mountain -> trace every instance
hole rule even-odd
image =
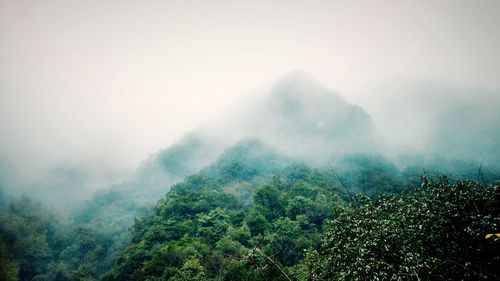
[[[224,148],[221,143],[208,137],[203,136],[194,131],[185,135],[180,141],[169,147],[158,152],[142,163],[138,169],[133,180],[124,184],[122,188],[126,189],[134,193],[146,203],[150,203],[162,196],[168,189],[170,185],[180,181],[184,178],[195,173],[215,161],[222,152]]]
[[[293,72],[280,80],[270,91],[269,95],[263,99],[250,104],[236,116],[228,117],[228,121],[216,126],[209,125],[188,133],[178,142],[166,149],[159,151],[141,164],[132,180],[111,188],[109,192],[128,193],[124,198],[132,200],[123,206],[151,204],[160,198],[173,184],[215,162],[222,153],[219,163],[232,162],[223,160],[234,156],[244,148],[251,151],[254,163],[246,166],[252,168],[259,167],[274,172],[273,164],[280,166],[284,157],[299,161],[304,161],[317,165],[323,165],[331,161],[335,161],[350,153],[376,153],[380,146],[377,134],[370,116],[360,107],[347,103],[339,94],[326,88],[307,74],[302,72]],[[239,143],[232,151],[223,153],[225,147],[229,147]],[[271,149],[282,155],[272,160]],[[96,197],[107,196],[105,191],[101,191]],[[233,175],[219,175],[223,178],[228,178]],[[245,167],[232,167],[237,170]],[[268,146],[267,150],[262,147]]]
[[[370,227],[380,224],[372,238],[377,242],[373,253],[383,253],[388,262],[404,261],[402,268],[409,268],[406,260],[394,257],[392,249],[384,248],[386,227],[397,234],[400,229],[400,218],[406,218],[404,226],[409,233],[415,234],[414,228],[426,222],[430,226],[446,221],[429,215],[428,206],[447,206],[447,200],[454,200],[456,192],[449,192],[448,180],[444,177],[435,185],[428,185],[434,178],[427,169],[443,174],[460,172],[465,179],[478,179],[450,186],[460,192],[465,190],[479,204],[467,207],[466,202],[457,201],[456,206],[465,206],[460,215],[476,212],[488,219],[496,208],[483,209],[498,190],[496,186],[485,193],[484,187],[500,177],[496,174],[467,161],[460,162],[438,161],[429,155],[446,152],[452,157],[463,158],[494,150],[499,139],[483,128],[496,128],[494,103],[481,112],[475,99],[437,106],[441,101],[434,100],[428,111],[436,122],[428,135],[434,138],[425,153],[407,155],[406,166],[393,164],[384,154],[388,146],[382,143],[370,116],[360,107],[348,103],[337,93],[326,88],[305,73],[294,72],[280,80],[264,98],[245,104],[246,108],[188,133],[171,146],[153,154],[142,163],[130,180],[96,192],[94,196],[73,213],[69,222],[35,216],[51,212],[31,208],[29,203],[3,198],[1,192],[7,182],[0,181],[0,249],[7,253],[0,264],[0,276],[30,275],[20,280],[289,280],[288,274],[299,280],[310,280],[311,267],[320,267],[332,261],[351,263],[350,257],[365,245],[346,250],[346,260],[339,259],[337,252],[324,243],[331,233],[339,245],[349,245],[358,234],[375,232]],[[472,237],[463,236],[457,244],[445,245],[443,249],[461,249],[473,239],[484,242],[481,229],[476,227]],[[80,174],[70,169],[56,170],[70,181],[78,181]],[[350,217],[356,217],[367,225],[349,235],[344,234],[357,224]],[[418,236],[404,241],[411,247],[427,244]],[[416,205],[411,196],[425,196],[434,203]],[[424,188],[422,193],[410,193],[419,187],[436,188],[436,198]],[[430,227],[429,234],[446,233],[449,221],[436,231]],[[444,263],[429,255],[435,269]],[[344,277],[342,267],[326,267],[339,269],[338,275]],[[487,254],[489,247],[484,247],[480,255]],[[396,234],[394,246],[401,245]],[[448,197],[443,201],[441,194],[446,191]],[[468,229],[477,222],[458,228]],[[370,263],[363,256],[355,259]],[[421,179],[422,172],[431,176]],[[25,230],[26,224],[35,226]],[[433,250],[434,246],[420,250]]]
[[[232,193],[249,196],[248,185],[269,180],[270,175],[279,174],[287,166],[293,163],[306,163],[314,167],[323,167],[340,164],[338,172],[345,175],[344,181],[356,191],[367,189],[388,190],[401,186],[398,181],[386,180],[398,172],[396,168],[382,156],[386,148],[370,117],[361,107],[347,103],[341,95],[323,86],[308,74],[301,72],[294,72],[284,77],[273,86],[265,97],[247,104],[233,115],[221,117],[220,122],[210,123],[188,133],[175,144],[154,154],[142,163],[131,180],[96,193],[75,216],[79,220],[87,223],[106,224],[119,221],[118,228],[124,228],[132,222],[135,217],[141,216],[174,185],[188,176],[198,174],[212,179]],[[411,95],[413,103],[425,109],[436,121],[431,130],[427,154],[406,156],[407,175],[417,175],[428,169],[435,159],[427,156],[433,154],[445,154],[451,159],[473,157],[479,155],[485,159],[495,159],[494,149],[498,144],[498,113],[494,109],[497,101],[492,101],[490,106],[484,106],[489,102],[479,95],[475,98],[469,95],[461,94],[454,98],[431,98],[439,93],[449,93],[443,96],[451,97],[453,90],[429,86],[422,88],[415,88],[413,93],[425,93],[425,95]],[[451,166],[452,162],[440,161],[440,171],[447,174],[465,173],[470,179],[470,172],[478,169],[472,164]],[[372,186],[365,185],[365,181],[372,181]],[[395,100],[395,105],[402,104]]]
[[[105,236],[114,237],[114,242],[103,245],[107,262],[112,260],[118,251],[126,245],[129,238],[127,230],[136,218],[142,217],[151,213],[151,206],[161,198],[175,185],[191,175],[198,174],[198,178],[187,179],[188,183],[193,181],[198,185],[203,185],[197,180],[207,181],[242,199],[244,204],[249,204],[254,194],[256,185],[270,181],[273,175],[283,174],[293,164],[305,161],[317,165],[322,165],[352,152],[364,153],[376,151],[378,146],[376,134],[371,118],[359,107],[349,104],[337,93],[327,89],[305,73],[294,72],[279,81],[265,98],[248,104],[246,109],[240,111],[234,116],[228,116],[225,121],[212,125],[204,126],[183,136],[177,143],[152,155],[142,163],[131,180],[98,192],[72,215],[74,223],[103,232]]]
[[[183,180],[187,176],[194,174],[215,160],[222,151],[222,147],[217,143],[207,138],[202,138],[193,132],[184,136],[180,141],[168,148],[160,151],[143,162],[132,179],[121,184],[115,185],[107,189],[97,191],[90,200],[86,201],[82,207],[73,212],[73,219],[77,222],[97,226],[104,226],[116,233],[122,232],[127,229],[136,217],[140,217],[147,213],[149,207],[166,194],[172,185]]]
[[[258,121],[259,131],[258,138],[273,144],[280,150],[291,156],[302,158],[315,162],[328,161],[335,157],[355,152],[373,153],[378,151],[379,146],[377,134],[370,116],[361,108],[346,102],[340,94],[326,88],[311,77],[301,72],[294,72],[284,78],[275,85],[268,100],[262,103],[263,113]]]
[[[472,92],[471,96],[465,97],[447,107],[444,107],[437,115],[434,129],[430,143],[430,147],[433,153],[447,156],[454,159],[473,160],[486,164],[493,165],[499,168],[500,155],[496,152],[500,144],[500,100],[495,100],[490,98],[483,92]]]
[[[315,164],[323,164],[349,153],[377,153],[380,149],[380,139],[370,116],[360,107],[350,104],[339,94],[325,87],[305,72],[292,72],[281,79],[271,88],[267,96],[250,104],[232,117],[225,131],[236,132],[239,138],[252,138],[257,139],[273,147],[282,153],[293,158]]]
[[[401,155],[418,154],[422,157],[443,157],[449,160],[471,161],[476,163],[476,169],[482,164],[497,168],[500,160],[499,154],[495,153],[500,145],[500,94],[496,91],[478,88],[468,88],[456,87],[437,81],[419,80],[415,81],[394,81],[389,84],[374,90],[367,97],[370,101],[370,111],[375,116],[375,120],[385,126],[379,126],[386,138],[392,142],[390,146],[391,152],[395,154],[399,151]],[[415,159],[402,161],[407,164]],[[383,95],[386,99],[379,99]]]

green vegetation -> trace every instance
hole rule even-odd
[[[362,196],[343,209],[334,220],[330,222],[322,238],[320,248],[309,252],[305,262],[311,280],[362,280],[366,277],[370,280],[498,280],[500,276],[498,269],[500,258],[500,239],[485,239],[486,233],[499,233],[500,217],[500,188],[498,184],[485,188],[478,188],[477,183],[470,181],[462,181],[452,184],[444,177],[434,183],[425,181],[421,188],[409,194],[384,196],[374,201]]]
[[[111,271],[105,276],[103,280],[165,280],[169,278],[176,280],[188,280],[185,278],[202,278],[202,280],[236,280],[283,279],[282,269],[292,275],[308,248],[314,247],[319,238],[324,222],[333,218],[334,212],[343,202],[338,194],[342,194],[331,178],[304,166],[294,166],[286,170],[285,178],[274,177],[266,184],[256,187],[252,204],[245,206],[241,199],[225,192],[221,185],[209,178],[202,176],[192,176],[182,183],[174,186],[164,200],[159,201],[155,208],[155,214],[137,221],[134,226],[132,242],[120,257]]]
[[[97,191],[86,203],[79,200],[101,183],[116,180],[103,169],[111,163],[104,152],[102,167],[98,158],[86,164],[89,157],[48,168],[47,174],[33,167],[23,172],[0,156],[0,281],[111,281],[284,280],[500,280],[500,178],[498,146],[500,139],[498,101],[476,90],[452,97],[450,89],[426,85],[410,100],[411,107],[401,111],[401,103],[394,101],[395,117],[408,110],[418,112],[415,120],[401,119],[419,130],[412,131],[395,126],[411,150],[418,147],[421,154],[402,148],[385,141],[368,114],[360,107],[349,103],[339,94],[324,87],[304,73],[294,72],[272,87],[269,97],[249,102],[249,107],[230,115],[229,122],[208,123],[189,133],[169,147],[154,154],[144,161],[129,180]],[[49,208],[36,200],[67,208],[65,212]],[[408,136],[418,137],[416,144]]]
[[[329,280],[494,280],[500,278],[497,268],[500,261],[500,239],[495,236],[485,240],[485,234],[500,232],[500,186],[490,181],[498,178],[489,170],[477,170],[477,166],[456,164],[455,171],[467,172],[474,181],[452,180],[445,177],[418,177],[419,165],[409,166],[403,171],[382,156],[357,154],[348,156],[335,165],[319,169],[296,163],[255,140],[247,140],[223,152],[216,162],[171,187],[164,197],[153,206],[138,204],[130,194],[117,188],[98,193],[82,207],[66,218],[26,197],[16,199],[0,197],[0,280],[106,280]]]
[[[11,200],[5,205],[0,207],[0,280],[97,280],[99,276],[109,268],[113,259],[115,240],[124,241],[120,236],[112,236],[112,225],[105,228],[89,224],[69,224],[59,215],[27,197],[23,197],[17,200]]]
[[[2,208],[0,212],[0,280],[33,280],[37,277],[43,275],[48,272],[51,266],[51,262],[57,259],[58,253],[65,241],[57,222],[58,220],[53,213],[46,209],[38,203],[34,202],[26,197],[24,197],[13,202],[7,203]]]

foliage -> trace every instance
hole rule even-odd
[[[500,188],[498,184],[488,188],[479,188],[475,182],[465,181],[452,184],[444,177],[433,183],[426,181],[421,188],[408,195],[388,195],[373,201],[364,196],[359,197],[335,219],[329,224],[328,229],[323,237],[320,249],[310,251],[303,265],[310,270],[310,279],[315,280],[484,280],[498,280],[500,276],[497,269],[500,259],[499,238],[485,239],[485,233],[499,233],[500,213]]]
[[[339,172],[345,185],[352,189],[357,193],[362,193],[372,198],[379,196],[386,193],[398,193],[408,189],[407,182],[403,178],[398,168],[392,163],[380,155],[350,154],[343,158],[341,162],[341,167]]]
[[[43,207],[40,203],[33,201],[27,197],[23,197],[18,200],[7,203],[4,207],[0,209],[0,280],[32,280],[34,277],[48,272],[51,262],[57,259],[59,250],[64,246],[64,237],[60,227],[57,223],[56,215]]]
[[[337,165],[324,170],[310,168],[304,164],[296,164],[256,140],[246,140],[225,151],[216,162],[177,184],[156,188],[170,192],[153,206],[142,205],[135,197],[140,191],[116,187],[98,193],[68,218],[64,218],[26,197],[19,199],[4,198],[0,192],[0,280],[107,280],[377,280],[410,280],[499,279],[494,266],[499,263],[498,238],[484,239],[486,232],[498,232],[500,197],[497,186],[486,187],[496,176],[489,168],[456,162],[452,169],[477,180],[452,182],[443,178],[436,182],[424,181],[424,185],[415,189],[417,171],[427,171],[419,166],[409,166],[402,171],[381,155],[348,155]],[[174,154],[182,158],[185,153]]]
[[[253,280],[262,279],[279,280],[285,278],[284,272],[290,272],[303,258],[305,250],[313,246],[318,239],[324,220],[333,218],[332,210],[342,203],[338,195],[340,191],[332,185],[329,177],[305,166],[288,168],[283,180],[276,176],[266,184],[257,186],[251,207],[244,205],[239,198],[225,192],[218,182],[201,175],[189,177],[186,181],[173,187],[164,200],[159,201],[155,208],[155,214],[137,221],[134,226],[132,242],[120,257],[113,269],[104,276],[104,280],[157,280],[170,278],[174,280],[198,279],[209,280]],[[300,206],[300,202],[308,201],[308,206]]]

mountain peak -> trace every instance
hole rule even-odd
[[[278,85],[287,86],[291,86],[303,84],[313,84],[318,85],[319,83],[314,77],[307,72],[306,71],[298,70],[294,70],[296,71],[292,71],[285,75],[280,78],[277,84]]]
[[[314,92],[315,93],[320,92],[324,92],[326,89],[314,78],[308,73],[304,71],[293,71],[284,76],[280,79],[278,81],[273,88],[273,92],[278,95],[286,93],[287,94],[301,94]]]
[[[279,79],[272,89],[272,98],[286,102],[294,101],[298,102],[306,100],[312,100],[328,98],[332,102],[344,104],[345,102],[341,96],[336,92],[325,87],[317,80],[307,72],[303,71],[293,71]]]

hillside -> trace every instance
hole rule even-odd
[[[433,144],[426,153],[406,152],[395,157],[384,155],[392,148],[384,143],[371,118],[362,108],[348,103],[337,93],[324,87],[306,74],[296,72],[285,77],[271,89],[268,96],[251,104],[224,122],[201,126],[167,148],[154,153],[141,164],[132,178],[124,182],[99,191],[67,217],[25,196],[19,199],[4,196],[3,191],[10,182],[0,180],[0,279],[5,280],[267,280],[296,280],[431,279],[455,280],[458,275],[474,280],[499,278],[493,266],[499,260],[497,236],[485,241],[485,234],[498,232],[498,181],[500,174],[491,165],[483,164],[479,156],[496,146],[496,138],[462,137],[492,115],[486,111],[471,120],[474,110],[464,111],[463,119],[451,120],[454,110],[443,110]],[[466,154],[449,152],[457,144],[448,139],[454,133],[470,143],[482,140]],[[450,229],[458,236],[449,238]]]

